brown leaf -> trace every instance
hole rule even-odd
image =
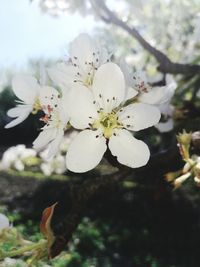
[[[56,203],[51,206],[46,208],[43,212],[42,217],[40,224],[40,229],[42,233],[45,237],[47,239],[48,245],[49,250],[54,242],[55,238],[55,237],[53,232],[51,228],[51,222],[55,207],[58,204]]]

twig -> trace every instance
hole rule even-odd
[[[157,69],[163,73],[192,75],[199,74],[200,74],[200,65],[192,64],[184,64],[172,62],[165,54],[153,46],[143,38],[143,36],[133,27],[131,27],[121,20],[108,8],[103,0],[91,0],[92,7],[94,8],[96,12],[103,21],[108,24],[111,23],[117,26],[118,26],[124,30],[128,33],[140,43],[144,49],[148,51],[149,53],[155,57],[159,64],[158,68]]]

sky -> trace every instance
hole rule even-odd
[[[63,15],[57,18],[52,17],[47,14],[42,13],[38,5],[38,0],[33,1],[31,4],[29,0],[0,0],[0,71],[11,68],[16,69],[24,68],[30,59],[35,59],[40,58],[44,59],[63,58],[67,50],[67,44],[75,38],[79,33],[84,32],[91,33],[96,25],[92,17],[83,18],[78,14]]]

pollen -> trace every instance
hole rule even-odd
[[[122,128],[122,124],[119,121],[117,116],[115,112],[107,113],[101,111],[97,114],[99,114],[99,118],[95,121],[94,120],[93,126],[92,124],[93,129],[101,129],[105,138],[109,139],[113,134],[114,130],[118,128]]]
[[[38,111],[42,109],[42,107],[40,103],[39,98],[36,98],[36,99],[33,106],[32,114],[35,114],[33,115],[37,114]]]

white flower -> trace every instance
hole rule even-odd
[[[97,71],[94,77],[93,85],[91,91],[79,83],[69,92],[67,104],[69,109],[70,121],[73,127],[83,130],[75,138],[70,145],[68,151],[66,158],[67,168],[72,171],[77,172],[85,172],[95,167],[101,160],[107,148],[107,143],[112,154],[117,157],[118,161],[123,164],[133,168],[140,167],[146,164],[149,159],[150,153],[147,145],[143,142],[134,138],[128,130],[133,131],[138,131],[152,126],[158,123],[160,116],[159,110],[153,106],[141,103],[137,103],[124,107],[119,106],[124,102],[125,94],[125,85],[124,76],[119,67],[113,63],[105,63]]]
[[[25,170],[24,169],[24,160],[29,157],[34,157],[36,156],[36,152],[35,150],[26,148],[25,145],[16,145],[18,146],[11,147],[4,152],[2,159],[0,163],[0,170],[6,170],[13,167],[14,168],[19,171]]]
[[[155,127],[161,132],[168,132],[174,129],[174,125],[173,118],[172,120],[174,110],[173,106],[169,105],[171,104],[167,102],[167,103],[159,105],[158,106],[159,109],[162,115],[164,121],[159,122]]]
[[[59,92],[53,88],[51,87],[46,87],[46,90],[43,90],[41,95],[40,96],[40,101],[42,104],[45,115],[41,120],[43,120],[46,124],[42,129],[42,131],[33,143],[33,148],[37,150],[37,151],[40,150],[44,149],[48,144],[48,156],[49,158],[54,156],[57,152],[59,150],[59,146],[63,138],[64,132],[67,126],[68,121],[67,108],[66,110],[65,98],[60,96]]]
[[[173,96],[177,85],[170,75],[166,75],[166,86],[157,87],[159,86],[157,86],[153,87],[148,84],[147,78],[144,72],[142,71],[136,71],[132,76],[132,71],[128,65],[125,61],[121,61],[120,66],[125,77],[126,85],[127,97],[125,98],[129,99],[137,95],[137,98],[138,102],[146,103],[147,104],[156,105],[156,106],[169,102]]]
[[[6,128],[10,128],[15,126],[19,124],[27,118],[31,112],[36,113],[40,108],[40,104],[38,98],[38,97],[40,90],[40,86],[35,78],[29,75],[18,75],[13,78],[12,83],[12,87],[15,94],[15,95],[21,100],[17,102],[20,103],[15,107],[9,110],[8,111],[7,113],[9,117],[16,118],[13,120],[4,127]]]
[[[159,86],[153,87],[149,87],[146,83],[146,86],[145,84],[146,90],[144,90],[139,94],[138,99],[139,102],[146,103],[154,105],[161,105],[170,102],[174,94],[175,90],[177,86],[176,82],[173,80],[171,76],[167,75],[166,80],[166,84],[165,86],[157,87]]]
[[[4,214],[0,213],[0,231],[4,229],[9,227],[9,220]]]
[[[80,83],[86,85],[87,87],[91,87],[93,80],[94,75],[97,69],[103,64],[109,60],[109,56],[105,48],[101,47],[98,42],[94,40],[87,34],[80,34],[71,44],[69,54],[70,58],[70,62],[66,63],[59,63],[54,67],[48,69],[48,73],[53,82],[61,88],[64,94],[72,85],[76,83]]]
[[[138,88],[137,88],[135,79],[140,76],[135,76],[133,79],[132,71],[128,64],[127,64],[125,60],[121,60],[120,63],[120,67],[122,72],[123,72],[125,80],[126,86],[125,101],[130,99],[134,97],[138,94]]]
[[[66,161],[64,156],[59,154],[58,153],[55,157],[49,160],[44,161],[41,165],[40,167],[42,171],[46,176],[50,176],[53,173],[59,174],[63,174],[65,172],[66,168]]]

